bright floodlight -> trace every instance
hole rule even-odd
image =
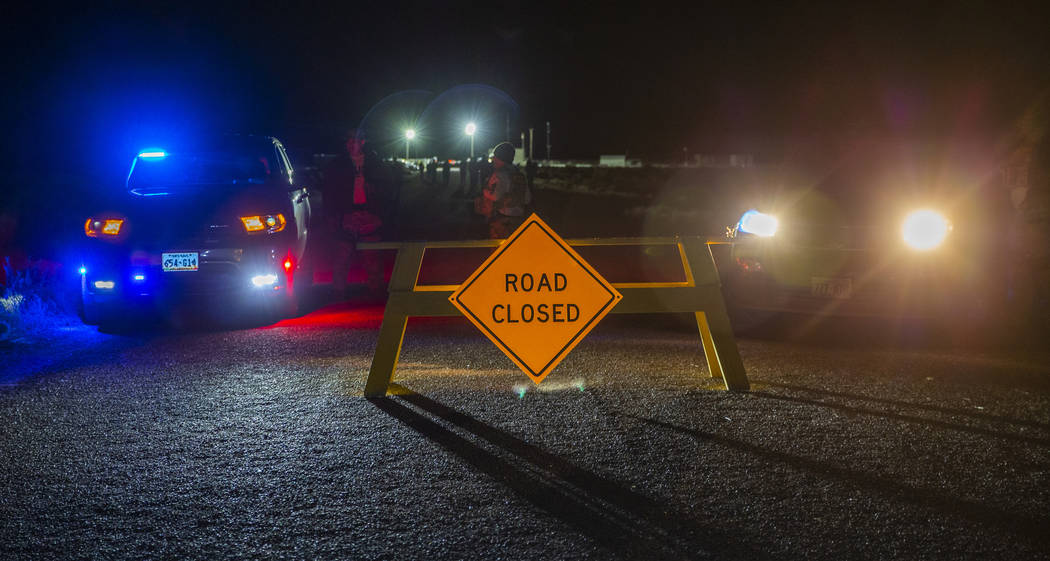
[[[466,125],[465,130],[465,131],[468,136],[472,136],[474,135],[476,131],[476,127],[475,123],[471,122]]]
[[[941,214],[932,210],[925,209],[912,212],[903,222],[901,232],[904,242],[913,249],[923,251],[934,249],[943,243],[952,227],[949,221]]]
[[[749,210],[743,214],[738,224],[738,229],[743,232],[752,234],[761,237],[772,237],[778,231],[778,221],[776,217],[753,210]]]
[[[409,129],[405,131],[405,135],[406,139],[411,140],[416,136],[416,132],[412,129]]]

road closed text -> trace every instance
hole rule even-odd
[[[546,302],[519,304],[494,304],[491,311],[492,321],[499,324],[528,323],[569,323],[578,321],[580,317],[579,307],[573,303],[551,301]],[[505,293],[531,293],[539,297],[547,295],[554,296],[567,288],[567,279],[564,273],[541,273],[537,275],[529,273],[506,273],[504,280]]]

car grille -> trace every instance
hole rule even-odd
[[[201,262],[199,270],[188,272],[174,272],[162,273],[158,268],[154,273],[161,279],[157,287],[160,292],[173,295],[177,294],[194,295],[219,294],[242,291],[247,287],[247,280],[237,265],[230,263]]]

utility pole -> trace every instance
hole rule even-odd
[[[534,128],[530,126],[529,131],[529,146],[528,159],[534,159],[533,144],[533,140]]]
[[[549,162],[551,158],[551,143],[550,138],[551,130],[550,123],[548,120],[546,123],[546,137],[547,161]]]

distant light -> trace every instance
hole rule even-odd
[[[81,275],[85,275],[87,271],[86,267],[82,266],[78,269],[79,274]]]
[[[472,136],[476,133],[477,128],[475,123],[471,122],[466,125],[465,130],[465,131],[468,136]]]
[[[137,274],[133,276],[133,280],[137,282],[141,282],[145,280],[145,275],[143,274]]]
[[[779,224],[776,217],[753,210],[748,210],[741,218],[738,224],[739,230],[744,232],[753,234],[760,237],[772,237],[777,232]]]
[[[261,287],[275,284],[278,278],[276,274],[267,274],[265,275],[258,275],[254,276],[251,280],[254,286]]]
[[[416,135],[416,131],[413,130],[413,129],[409,129],[405,131],[405,137],[409,140],[410,140],[414,139]]]
[[[910,213],[902,225],[901,235],[905,243],[914,250],[924,251],[934,249],[943,243],[952,228],[951,223],[941,214],[932,210],[924,209]]]
[[[150,149],[150,150],[143,151],[138,154],[138,157],[144,159],[160,159],[164,158],[168,155],[165,151],[161,150]]]
[[[97,289],[103,289],[107,290],[114,289],[115,285],[114,281],[104,281],[100,280],[94,282],[94,287]]]
[[[283,265],[285,271],[289,271],[293,268],[293,263],[291,258],[286,258],[286,260],[284,260]]]

